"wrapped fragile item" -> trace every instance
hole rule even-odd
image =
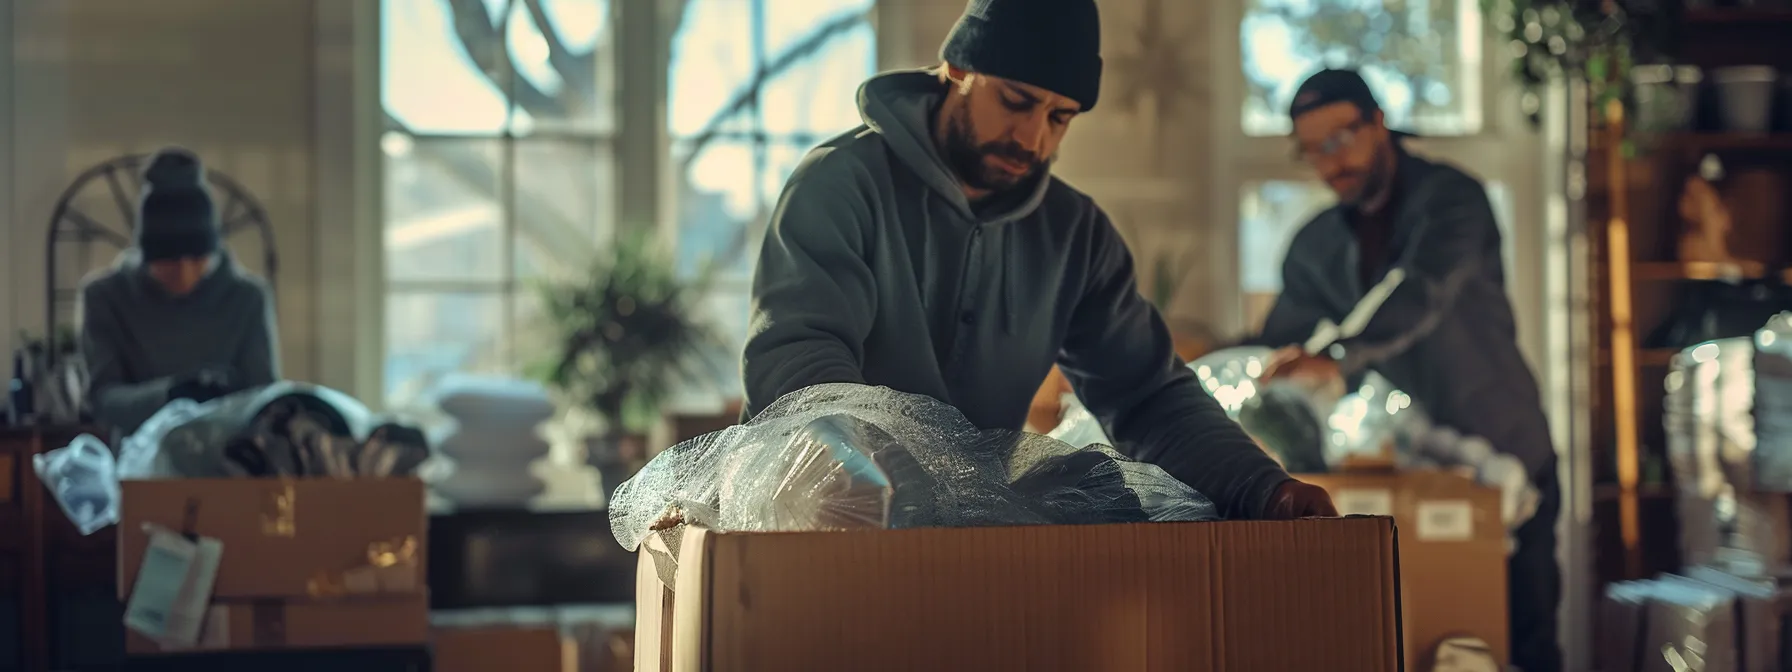
[[[68,446],[37,456],[34,467],[78,528],[88,533],[115,522],[118,479],[270,477],[375,478],[412,475],[430,455],[430,443],[419,428],[379,419],[355,399],[321,386],[284,381],[200,403],[183,399],[172,401],[121,442],[116,460],[97,438],[83,434]],[[110,502],[95,500],[99,496],[110,497]]]
[[[1682,558],[1692,565],[1717,563],[1744,573],[1792,560],[1792,517],[1785,498],[1774,493],[1785,488],[1787,477],[1771,473],[1777,468],[1773,451],[1758,436],[1757,365],[1763,358],[1754,341],[1773,339],[1765,329],[1757,339],[1737,338],[1702,343],[1675,355],[1665,381],[1664,424],[1668,462],[1674,476]]]
[[[1600,620],[1603,669],[1619,672],[1679,672],[1685,670],[1735,670],[1739,672],[1772,672],[1784,669],[1777,586],[1772,579],[1752,579],[1733,576],[1705,568],[1694,568],[1686,575],[1663,575],[1647,580],[1608,584]]]
[[[1447,469],[1465,471],[1480,484],[1502,491],[1502,520],[1510,531],[1534,516],[1540,497],[1518,458],[1497,452],[1484,438],[1461,435],[1447,427],[1434,425],[1413,399],[1379,374],[1369,372],[1355,391],[1340,396],[1320,385],[1276,382],[1264,386],[1257,382],[1274,350],[1262,347],[1241,347],[1215,351],[1189,364],[1206,391],[1292,473],[1322,473],[1331,471],[1352,455],[1379,455],[1391,445],[1398,465],[1404,468]],[[1108,443],[1099,422],[1070,394],[1064,400],[1065,413],[1059,425],[1048,435],[1076,446]]]
[[[1757,443],[1752,412],[1754,391],[1753,349],[1748,338],[1704,342],[1675,355],[1665,382],[1664,415],[1668,459],[1677,488],[1684,494],[1712,499],[1751,489],[1750,485],[1755,481],[1753,463]]]
[[[876,387],[842,383],[813,386],[784,396],[750,422],[687,441],[662,452],[619,488],[610,510],[613,533],[622,546],[634,551],[651,531],[686,522],[725,531],[773,531],[1212,520],[1218,516],[1211,501],[1155,466],[1135,462],[1105,447],[1078,449],[1055,439],[1021,432],[977,430],[955,409],[932,398]]]
[[[1754,335],[1754,373],[1753,418],[1756,450],[1754,455],[1755,483],[1758,489],[1773,492],[1792,492],[1792,313],[1780,313]]]

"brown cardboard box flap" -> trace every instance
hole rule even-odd
[[[347,480],[321,478],[313,479],[184,479],[123,481],[121,514],[118,529],[119,598],[127,600],[148,543],[145,523],[179,531],[190,525],[196,534],[220,539],[224,547],[212,595],[217,599],[304,598],[347,593],[421,593],[424,583],[427,516],[423,483],[413,478]],[[376,550],[390,556],[409,555],[390,567],[376,567]]]
[[[1501,665],[1508,659],[1509,640],[1507,606],[1507,532],[1501,517],[1501,493],[1457,473],[1416,470],[1400,472],[1374,472],[1298,475],[1300,479],[1327,489],[1342,513],[1383,513],[1394,516],[1402,531],[1400,543],[1404,631],[1409,669],[1426,669],[1428,652],[1444,639],[1467,634],[1485,640]]]
[[[437,629],[432,638],[435,672],[576,672],[580,669],[577,645],[553,627],[479,627]]]
[[[1392,670],[1400,666],[1397,547],[1391,518],[1356,517],[1319,520],[936,529],[799,533],[724,533],[692,528],[681,535],[674,593],[667,590],[650,551],[642,554],[638,571],[637,669],[678,671],[836,669],[848,659],[855,670],[910,669],[1049,670]],[[663,539],[649,539],[649,547],[667,552]]]
[[[214,602],[208,610],[199,645],[190,650],[257,650],[299,648],[397,646],[421,644],[428,639],[428,600],[424,594],[402,597],[330,601],[278,600],[228,601]],[[134,631],[126,631],[127,653],[138,654],[173,652]]]

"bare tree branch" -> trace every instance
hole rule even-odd
[[[517,75],[507,49],[507,43],[497,24],[493,22],[483,0],[444,0],[448,5],[458,40],[465,52],[486,78],[519,107],[539,118],[565,118],[567,109],[561,100],[544,92],[525,78]]]
[[[688,153],[680,159],[678,171],[681,181],[688,179],[691,169],[707,144],[720,135],[726,123],[754,103],[760,90],[771,80],[782,74],[792,66],[815,56],[832,41],[872,18],[872,10],[843,15],[819,26],[812,32],[763,64],[746,86],[736,92],[731,101],[720,110],[692,140]],[[731,259],[745,251],[747,246],[758,236],[770,207],[763,207],[749,224],[740,228],[718,258]]]
[[[561,96],[585,103],[589,98],[592,103],[595,97],[599,49],[595,48],[582,55],[574,52],[566,46],[564,39],[545,10],[541,0],[522,0],[531,18],[547,45],[549,63],[559,75],[567,91]]]
[[[845,34],[871,18],[872,12],[868,10],[843,15],[825,23],[760,66],[746,85],[736,91],[727,104],[716,113],[700,132],[692,137],[689,151],[680,161],[678,175],[687,175],[696,157],[700,155],[706,145],[720,135],[726,123],[754,103],[760,90],[770,81],[794,65],[814,56],[835,39]]]
[[[569,220],[534,194],[528,194],[529,184],[517,184],[512,203],[507,204],[514,214],[519,233],[517,240],[537,253],[538,258],[564,260],[568,263],[581,263],[580,255],[590,250],[592,243],[585,223]],[[413,143],[412,152],[417,158],[441,167],[461,186],[484,197],[495,199],[501,198],[501,192],[493,187],[499,183],[499,176],[487,158],[467,145],[451,142],[445,143],[424,141]],[[402,122],[388,112],[385,119],[389,129],[409,134]]]

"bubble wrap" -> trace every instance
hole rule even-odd
[[[1406,395],[1377,374],[1371,373],[1356,391],[1335,399],[1309,394],[1300,385],[1275,383],[1266,388],[1257,383],[1274,349],[1254,346],[1218,350],[1188,364],[1206,390],[1228,414],[1277,456],[1291,472],[1323,472],[1352,454],[1377,454],[1409,419],[1423,415]],[[1075,445],[1109,444],[1096,419],[1071,395],[1065,397],[1064,412],[1058,426],[1047,435]]]
[[[1792,492],[1792,313],[1782,313],[1771,320],[1754,335],[1754,357],[1753,423],[1756,436],[1754,460],[1756,487],[1765,491]]]
[[[1153,465],[1134,462],[1103,446],[1080,449],[1044,436],[1005,430],[979,431],[953,407],[924,396],[855,384],[824,384],[787,394],[750,422],[684,442],[657,455],[643,470],[618,488],[610,509],[613,536],[625,547],[634,551],[651,531],[682,522],[728,531],[804,531],[849,529],[1214,520],[1218,513],[1210,500]]]
[[[1391,442],[1397,464],[1404,468],[1465,470],[1480,484],[1502,492],[1502,518],[1510,531],[1534,516],[1540,497],[1517,458],[1495,452],[1484,438],[1461,435],[1448,427],[1434,426],[1413,399],[1377,373],[1370,373],[1356,391],[1337,397],[1297,384],[1279,381],[1262,386],[1257,382],[1274,350],[1266,347],[1238,347],[1215,351],[1188,364],[1208,393],[1292,473],[1324,473],[1356,454],[1377,455]],[[1077,445],[1108,442],[1097,421],[1072,395],[1067,395],[1061,423],[1048,435]]]

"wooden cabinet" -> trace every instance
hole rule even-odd
[[[0,662],[0,668],[14,667],[25,672],[43,672],[52,669],[52,645],[58,635],[52,626],[52,600],[58,589],[111,584],[114,580],[114,545],[110,528],[90,536],[81,536],[39,481],[32,466],[33,456],[64,445],[83,430],[72,428],[0,428],[0,597],[12,598],[18,606],[19,631],[5,636],[18,638],[20,660]]]

